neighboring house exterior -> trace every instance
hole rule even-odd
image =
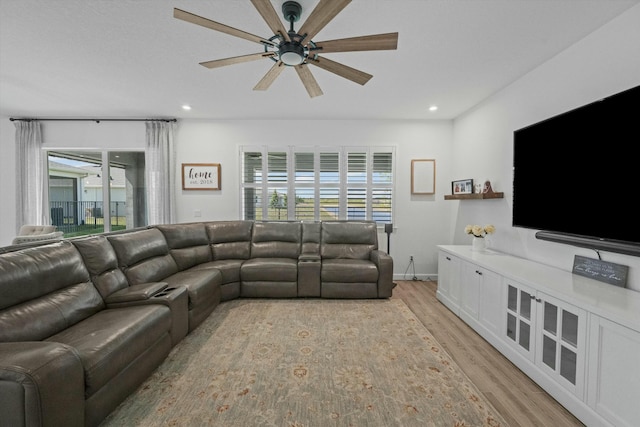
[[[103,217],[103,181],[101,175],[101,166],[73,166],[51,160],[49,160],[49,199],[51,211],[51,222],[59,227],[69,227],[94,222]],[[111,214],[112,218],[125,216],[126,187],[125,182],[125,170],[118,168],[110,168]]]

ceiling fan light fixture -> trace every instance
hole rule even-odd
[[[300,43],[296,42],[282,42],[279,47],[279,57],[282,62],[286,65],[293,66],[303,63],[305,56],[305,52],[304,48]]]

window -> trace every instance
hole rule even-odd
[[[337,148],[291,147],[286,149],[266,147],[241,147],[241,211],[244,219],[294,220],[374,220],[381,223],[392,223],[393,169],[394,149],[390,147],[345,147]]]
[[[48,152],[49,193],[51,221],[67,237],[99,233],[137,227],[146,225],[146,203],[144,175],[145,157],[143,152],[79,151],[52,151]]]

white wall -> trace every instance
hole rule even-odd
[[[512,179],[513,131],[530,124],[640,84],[640,6],[636,6],[560,54],[532,71],[483,103],[455,120],[453,155],[456,175],[462,177],[485,177],[495,183],[494,190],[505,192],[505,199],[497,200],[453,202],[451,209],[453,242],[459,244],[469,244],[469,237],[462,232],[467,223],[494,223],[498,230],[491,238],[491,245],[499,250],[538,261],[570,271],[573,265],[573,257],[577,254],[589,257],[596,257],[595,251],[535,239],[535,231],[511,227]],[[640,291],[640,258],[611,253],[601,252],[604,260],[630,266],[627,287]],[[544,157],[552,153],[540,153],[541,167],[544,167]],[[546,208],[544,198],[541,193],[540,208]]]
[[[394,270],[396,277],[401,279],[408,266],[409,256],[414,255],[416,274],[419,278],[435,277],[437,273],[437,255],[435,245],[448,242],[449,219],[443,195],[450,192],[452,121],[263,121],[251,120],[243,121],[185,120],[180,122],[176,139],[178,170],[181,163],[221,163],[221,191],[183,191],[180,184],[177,200],[177,222],[184,222],[232,219],[240,219],[239,166],[239,147],[243,145],[294,146],[354,146],[363,145],[396,147],[396,169],[394,223],[394,231],[391,235],[390,251],[394,258]],[[410,192],[410,163],[413,158],[436,158],[436,196],[412,196]],[[381,248],[386,249],[387,236],[382,232],[379,237]],[[413,278],[413,269],[409,270],[407,278]],[[288,136],[282,136],[282,129],[287,129]],[[194,216],[197,210],[202,216]]]

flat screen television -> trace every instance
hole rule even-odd
[[[640,210],[637,206],[640,194],[640,158],[637,154],[640,148],[640,85],[632,88],[514,131],[512,226],[538,230],[536,238],[595,249],[640,256]]]

